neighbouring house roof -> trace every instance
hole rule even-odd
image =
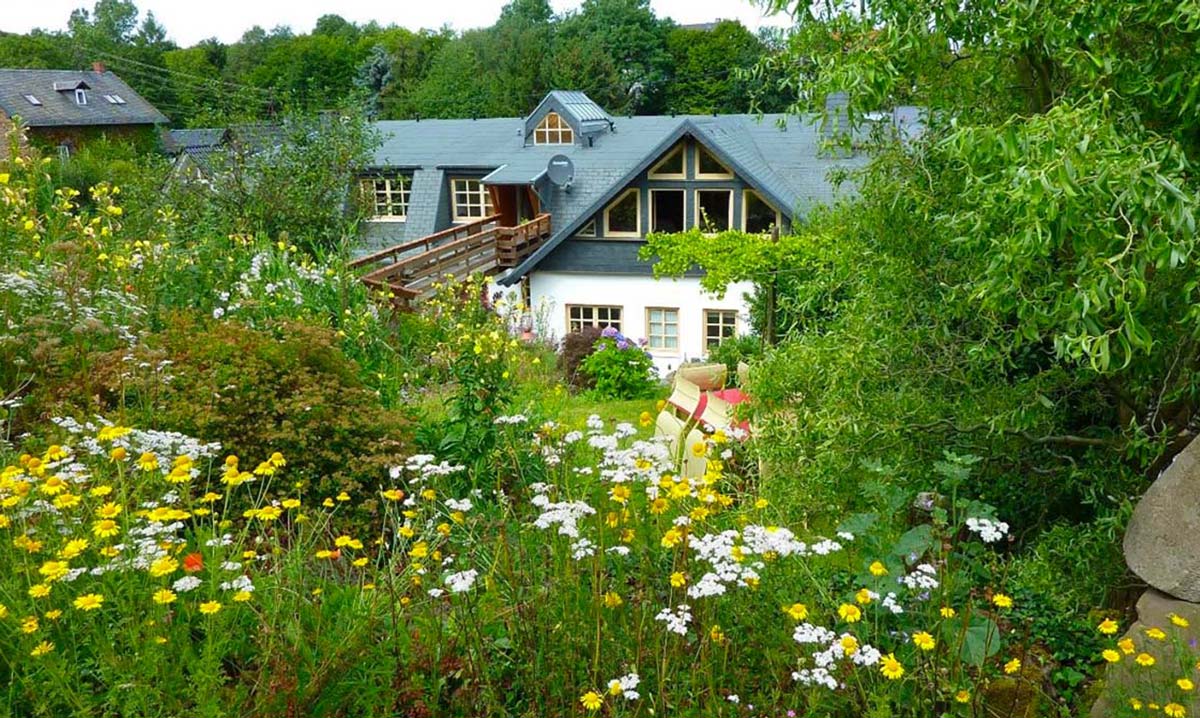
[[[180,167],[186,162],[190,162],[203,173],[208,174],[212,172],[214,155],[224,150],[230,140],[230,130],[223,128],[202,128],[198,129],[174,129],[167,132],[164,143],[166,151],[176,157]]]
[[[112,72],[51,70],[0,69],[0,108],[9,116],[19,116],[24,124],[31,127],[114,126],[123,125],[152,125],[169,123],[169,119],[143,98]],[[87,93],[87,104],[81,105],[76,102],[75,93],[79,88]]]
[[[219,146],[228,140],[229,130],[225,128],[200,128],[198,129],[173,129],[169,131],[167,137],[168,151],[183,151],[198,148]]]
[[[168,153],[195,164],[204,174],[211,174],[221,164],[217,159],[220,154],[230,151],[251,155],[276,149],[286,141],[286,130],[279,124],[258,123],[237,125],[226,128],[177,129],[168,131],[165,143]]]

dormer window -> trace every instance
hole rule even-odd
[[[31,105],[36,106],[41,106],[42,102],[35,96],[31,94],[25,94],[24,97]]]
[[[87,97],[85,89],[75,89],[75,98],[76,104],[82,106],[87,104]]]
[[[574,132],[568,123],[556,112],[550,112],[542,120],[534,130],[534,145],[551,145],[574,144]]]
[[[363,193],[371,199],[372,213],[373,218],[379,220],[404,221],[407,215],[411,193],[411,178],[401,175],[368,178],[361,180]]]

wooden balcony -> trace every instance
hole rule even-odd
[[[407,306],[432,294],[433,285],[450,275],[461,278],[477,272],[489,275],[514,267],[530,255],[549,238],[551,231],[551,215],[543,214],[517,226],[505,227],[499,225],[500,215],[493,215],[465,224],[455,226],[419,239],[399,244],[350,262],[351,267],[367,270],[361,280],[371,288],[391,293],[399,305]]]

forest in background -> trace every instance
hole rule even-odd
[[[777,77],[751,71],[764,59],[783,52],[787,36],[769,28],[755,34],[736,21],[720,21],[703,27],[683,26],[655,15],[647,0],[584,0],[579,10],[555,15],[547,0],[511,0],[492,27],[457,32],[447,27],[414,31],[393,25],[354,24],[333,13],[321,17],[310,33],[298,33],[286,26],[248,28],[237,43],[225,44],[214,38],[181,48],[151,13],[141,13],[133,0],[98,0],[92,8],[73,11],[66,31],[34,30],[27,34],[0,33],[0,68],[85,68],[100,60],[169,117],[177,127],[199,127],[269,119],[286,110],[313,111],[363,103],[376,119],[521,116],[529,112],[550,89],[579,89],[616,114],[698,114],[780,110],[788,104]]]

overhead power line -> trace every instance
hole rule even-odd
[[[115,62],[125,63],[132,66],[143,68],[148,71],[160,72],[172,77],[186,78],[201,83],[202,86],[221,85],[234,89],[255,92],[272,97],[278,94],[273,90],[237,83],[217,78],[209,78],[144,62],[87,46],[74,41],[75,46],[84,51]]]

